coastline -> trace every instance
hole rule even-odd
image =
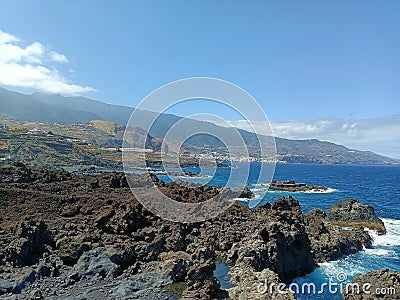
[[[277,283],[289,283],[296,277],[312,272],[318,262],[357,252],[372,243],[364,231],[356,231],[343,239],[343,230],[316,214],[303,215],[300,205],[294,198],[281,198],[271,204],[265,204],[252,210],[235,203],[228,211],[214,220],[186,226],[160,220],[135,202],[128,187],[124,185],[123,174],[111,173],[92,175],[76,175],[60,171],[31,171],[21,166],[12,168],[2,175],[2,190],[8,203],[3,203],[2,209],[25,207],[26,211],[10,213],[17,219],[9,219],[1,227],[10,226],[6,239],[15,240],[20,232],[17,224],[22,223],[32,235],[22,236],[22,242],[40,246],[41,251],[37,261],[23,261],[28,257],[23,243],[11,243],[14,248],[6,247],[3,252],[6,264],[5,273],[12,277],[28,267],[35,281],[13,282],[13,291],[24,285],[20,293],[32,293],[35,289],[45,287],[57,293],[66,289],[79,292],[83,284],[96,285],[104,281],[120,287],[132,284],[128,279],[146,276],[153,286],[142,286],[137,295],[151,290],[160,295],[177,285],[185,283],[184,296],[203,295],[203,300],[210,296],[224,298],[229,293],[233,299],[246,292],[247,286],[266,278]],[[213,273],[217,256],[232,266],[230,276],[234,287],[227,291],[221,289]],[[88,275],[79,267],[88,259],[93,263],[97,261],[107,262],[104,268],[110,268],[96,276]],[[328,229],[328,240],[318,240],[309,237],[321,235],[319,227]],[[42,265],[60,275],[47,277],[41,274]],[[176,189],[175,183],[165,185],[164,191],[169,193]],[[49,232],[52,238],[48,240],[35,240],[35,236],[48,236]],[[331,249],[329,256],[317,249]],[[350,247],[341,249],[339,245],[345,243]],[[199,278],[208,284],[198,285]],[[328,243],[334,236],[338,242]],[[15,202],[15,195],[19,195],[19,201]],[[252,296],[258,293],[255,286]],[[42,192],[34,192],[39,186]],[[50,282],[54,285],[53,290],[49,286]],[[43,212],[43,205],[49,208]],[[140,251],[133,250],[140,245]],[[51,192],[52,197],[44,196]],[[26,219],[27,214],[34,216]],[[154,267],[158,270],[154,276]],[[70,277],[77,272],[77,277]]]

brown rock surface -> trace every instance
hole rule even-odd
[[[359,274],[355,276],[351,284],[346,287],[343,292],[343,296],[345,300],[361,300],[384,299],[391,300],[400,299],[400,272],[390,272],[388,268],[384,268],[384,269],[372,271],[365,274]]]
[[[386,231],[384,224],[376,215],[373,208],[370,206],[364,205],[352,198],[353,199],[347,199],[332,205],[329,211],[325,212],[320,209],[314,209],[308,212],[304,218],[306,231],[311,241],[312,248],[316,262],[323,262],[339,258],[340,256],[352,254],[363,249],[363,247],[370,247],[372,243],[371,237],[365,229],[366,228],[374,230],[383,235]]]
[[[9,278],[23,266],[31,266],[34,270],[33,282],[29,282],[20,292],[29,293],[38,288],[46,299],[58,299],[81,294],[87,297],[101,297],[108,299],[127,297],[134,299],[164,299],[165,287],[171,284],[184,284],[183,296],[201,299],[221,299],[229,297],[213,274],[216,257],[230,264],[233,287],[228,293],[232,299],[247,299],[248,287],[264,278],[279,284],[313,271],[316,265],[313,259],[328,258],[324,253],[320,258],[316,252],[325,252],[324,242],[315,238],[328,233],[329,237],[342,235],[337,226],[322,218],[314,216],[303,217],[299,202],[292,198],[281,198],[271,205],[265,205],[253,210],[236,203],[216,218],[199,223],[183,224],[166,221],[152,214],[135,199],[127,185],[127,177],[119,173],[108,173],[93,175],[75,175],[62,171],[44,171],[30,170],[22,165],[0,166],[0,230],[0,263],[5,269],[0,275],[0,280],[6,280],[4,291],[8,292],[16,283]],[[164,194],[179,201],[201,202],[218,194],[221,190],[215,187],[185,187],[175,183],[166,184],[152,176],[151,180],[157,184]],[[90,274],[70,278],[71,271],[86,264],[93,270]],[[129,181],[140,187],[146,187],[149,179],[139,175],[129,175]],[[107,294],[103,287],[108,284],[113,287],[113,296]],[[253,289],[252,294],[269,299],[270,295],[262,295]],[[107,268],[96,262],[106,262]],[[333,243],[339,245],[339,240]]]

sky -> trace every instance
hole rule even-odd
[[[212,77],[227,80],[246,90],[259,102],[272,124],[276,135],[291,138],[316,138],[333,141],[362,150],[370,150],[400,158],[399,120],[400,106],[400,2],[396,0],[380,1],[363,0],[297,1],[182,1],[40,1],[0,0],[0,86],[27,93],[38,91],[68,95],[79,95],[114,104],[135,106],[154,89],[173,81],[189,77]],[[216,113],[228,120],[239,121],[239,116],[235,112],[212,103],[194,102],[190,105],[177,105],[169,112],[184,116],[194,113]]]

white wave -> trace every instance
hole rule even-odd
[[[286,191],[274,190],[268,190],[268,193],[274,193],[279,194],[286,193],[284,194],[290,193]]]
[[[249,186],[250,188],[253,187],[265,187],[263,188],[269,187],[269,184],[265,183],[258,183],[254,184],[250,184]]]
[[[265,195],[268,191],[268,187],[263,186],[256,188],[252,188],[250,189],[253,194],[254,194],[254,198],[252,199],[259,199],[261,200]]]
[[[256,195],[252,198],[235,198],[231,199],[231,201],[235,201],[250,202],[250,201],[259,202],[263,199],[261,198],[263,197]]]
[[[267,188],[251,188],[250,190],[254,193],[259,192],[263,192],[267,190]]]
[[[317,189],[313,189],[308,191],[304,191],[304,193],[314,193],[319,194],[332,193],[337,191],[337,190],[332,188],[328,188],[325,190]]]
[[[317,264],[321,267],[330,268],[334,266],[333,263],[335,261],[330,261],[326,262],[324,262]]]
[[[364,261],[376,261],[380,262],[385,259],[397,257],[397,248],[400,244],[400,220],[388,219],[382,219],[388,232],[384,235],[379,236],[375,231],[369,230],[368,231],[371,235],[373,239],[373,248],[368,249],[364,248],[361,252],[341,258],[337,260],[318,264],[320,267],[320,272],[327,278],[334,280],[337,278],[337,274],[344,273],[350,278],[358,273],[365,273],[371,270],[369,263],[364,263]]]
[[[373,239],[373,246],[400,246],[400,220],[388,219],[383,218],[382,220],[384,223],[386,228],[386,232],[388,232],[384,235],[379,235],[373,230],[367,229]]]
[[[322,272],[326,277],[336,282],[337,280],[337,275],[340,273],[344,273],[348,277],[353,276],[358,273],[365,273],[368,271],[363,265],[358,262],[354,260],[352,256],[347,256],[345,258],[333,261],[321,263],[319,265]]]
[[[233,199],[229,199],[229,201],[233,202],[235,201],[248,202],[252,200],[254,200],[254,198],[231,198]]]
[[[230,202],[243,201],[243,198],[233,198],[231,199],[227,200]]]
[[[395,255],[395,251],[391,251],[386,249],[382,249],[370,248],[372,249],[367,248],[363,250],[365,251],[364,252],[371,255],[380,256],[391,256]]]
[[[337,192],[337,189],[331,188],[327,188],[326,190],[314,189],[306,191],[300,191],[292,192],[280,190],[268,190],[268,193],[275,193],[279,194],[286,193],[300,193],[317,194],[324,194]]]

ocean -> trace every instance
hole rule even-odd
[[[304,213],[316,207],[327,211],[331,205],[347,198],[355,198],[362,203],[373,206],[378,216],[383,219],[388,233],[383,236],[377,236],[374,232],[370,232],[374,239],[373,248],[364,250],[353,255],[347,256],[338,260],[321,264],[314,272],[304,277],[297,278],[292,282],[300,287],[302,283],[313,283],[316,287],[317,293],[301,292],[296,294],[297,299],[342,299],[340,292],[340,286],[344,286],[352,280],[355,274],[362,273],[386,267],[400,272],[400,166],[321,165],[311,164],[276,164],[274,179],[278,180],[293,179],[297,182],[302,182],[312,185],[319,185],[329,187],[328,193],[292,193],[276,191],[269,191],[261,198],[259,203],[272,202],[282,196],[292,196],[299,201]],[[222,186],[226,184],[230,173],[229,169],[216,169],[215,175],[211,170],[204,169],[200,172],[210,176],[207,178],[180,178],[185,180],[194,181]],[[260,167],[259,163],[252,164],[248,181],[256,196],[265,194],[265,187],[256,181],[255,173]],[[223,286],[229,287],[229,278],[220,274],[226,272],[226,267],[220,264],[217,271]],[[330,292],[325,288],[323,293],[318,293],[323,283],[336,282],[339,288]],[[167,182],[178,178],[163,176],[159,177]],[[239,172],[243,165],[235,164]],[[189,168],[193,172],[199,172],[199,169]]]

